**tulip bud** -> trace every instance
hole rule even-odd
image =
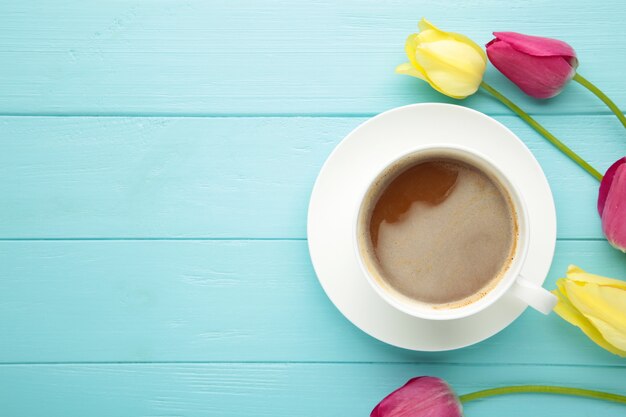
[[[409,75],[426,81],[435,89],[441,93],[454,98],[461,99],[475,93],[481,84],[487,61],[485,53],[480,46],[465,36],[455,33],[442,31],[423,18],[419,23],[420,33],[411,34],[407,39],[405,49],[410,62],[401,65],[396,68],[397,73]]]
[[[608,169],[603,178],[599,189],[598,206],[598,210],[602,220],[602,225],[603,231],[609,242],[616,248],[626,253],[626,156],[617,161]]]
[[[561,40],[525,35],[512,32],[494,32],[495,38],[486,45],[487,54],[491,62],[498,70],[527,94],[533,97],[543,99],[552,97],[558,94],[570,80],[574,77],[578,63],[575,52],[571,46]]]
[[[554,311],[565,320],[581,329],[590,339],[603,348],[619,356],[626,356],[626,281],[617,280],[587,273],[581,269],[573,265],[568,268],[567,277],[557,280],[557,289],[552,292],[560,298]]]
[[[447,383],[442,379],[434,377],[423,376],[410,379],[405,385],[394,391],[382,400],[371,412],[370,417],[462,417],[462,407],[458,398]]]

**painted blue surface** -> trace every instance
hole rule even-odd
[[[403,42],[421,16],[485,43],[493,30],[510,30],[559,37],[573,44],[581,59],[581,73],[601,86],[622,106],[626,99],[621,69],[626,63],[626,10],[617,0],[588,6],[584,2],[410,1],[266,1],[218,2],[194,0],[41,1],[1,2],[0,8],[0,416],[366,416],[379,399],[414,375],[429,374],[447,378],[459,393],[507,384],[559,384],[626,393],[626,362],[603,351],[553,314],[546,318],[530,310],[504,331],[483,343],[453,352],[421,353],[392,348],[367,336],[344,319],[325,296],[315,278],[306,247],[305,220],[309,193],[321,164],[343,136],[368,117],[395,106],[422,101],[451,102],[414,79],[393,75],[394,66],[404,61]],[[494,100],[481,93],[461,103],[496,117],[522,138],[543,166],[555,196],[559,225],[556,255],[545,286],[551,288],[571,262],[600,274],[626,279],[626,257],[604,242],[595,208],[597,183]],[[626,132],[601,104],[576,84],[548,103],[525,98],[493,69],[486,76],[601,171],[626,152]],[[536,396],[511,396],[467,405],[467,416],[624,416],[624,408],[594,401]]]

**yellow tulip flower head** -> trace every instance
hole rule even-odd
[[[481,84],[487,61],[487,56],[480,46],[464,35],[440,30],[425,19],[422,19],[419,23],[420,32],[410,35],[407,39],[405,48],[410,62],[401,65],[396,68],[397,73],[409,75],[426,81],[435,89],[441,93],[457,99],[464,98],[475,93]]]
[[[557,289],[552,292],[560,298],[554,310],[557,314],[570,323],[578,327],[591,339],[597,344],[610,352],[626,358],[626,281],[617,280],[587,273],[578,267],[572,265],[568,269],[566,278],[562,278],[557,281]]]

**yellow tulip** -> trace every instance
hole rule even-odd
[[[603,348],[619,356],[626,357],[626,281],[617,280],[587,273],[578,267],[571,265],[568,269],[566,278],[562,278],[557,281],[557,289],[552,292],[559,297],[559,301],[554,310],[557,314],[570,323],[580,328],[590,339]]]
[[[410,62],[401,65],[396,68],[397,73],[404,74],[419,78],[427,82],[435,89],[445,95],[459,99],[464,98],[475,93],[480,85],[486,68],[487,58],[482,48],[470,39],[463,35],[455,33],[442,31],[423,18],[419,23],[420,32],[410,35],[407,39],[405,48]]]

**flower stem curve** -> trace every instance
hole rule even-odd
[[[599,181],[601,181],[603,177],[601,173],[599,172],[552,134],[527,113],[497,90],[482,80],[481,87],[484,89],[514,112],[534,129],[543,136],[558,149],[574,161],[591,175]]]
[[[577,82],[582,85],[589,90],[608,106],[611,111],[615,114],[625,128],[626,126],[626,117],[615,103],[605,94],[601,90],[588,80],[578,73],[576,73],[573,78]]]
[[[484,398],[493,396],[517,393],[541,393],[565,395],[592,398],[619,403],[626,404],[626,396],[617,394],[608,393],[600,391],[558,386],[536,385],[525,385],[521,386],[510,386],[498,388],[483,390],[472,393],[459,396],[459,400],[463,403]]]

